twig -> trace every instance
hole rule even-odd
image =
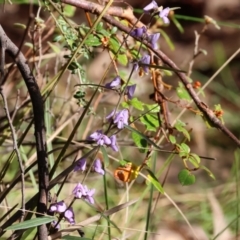
[[[190,83],[189,82],[187,76],[183,72],[176,71],[177,75],[183,84],[198,108],[203,114],[207,121],[213,126],[221,131],[240,147],[240,141],[228,128],[224,126],[221,122],[215,115],[213,111],[203,102],[200,99]],[[108,9],[107,14],[102,17],[107,22],[115,26],[120,30],[126,33],[130,33],[130,28],[122,24],[111,16],[115,16],[127,19],[127,20],[133,24],[135,23],[137,19],[134,16],[131,9],[124,10],[121,8],[116,7],[112,7]],[[75,0],[63,0],[60,2],[69,4],[74,6],[79,7],[92,13],[98,15],[100,14],[103,7],[97,4],[83,0],[79,1]],[[165,64],[174,69],[180,70],[172,60],[160,50],[153,49],[150,43],[145,40],[142,42],[150,49],[154,52],[156,56],[162,60]],[[140,38],[134,37],[137,41],[143,41]],[[139,22],[138,25],[143,26],[143,24]]]
[[[196,31],[194,31],[195,35],[195,46],[194,48],[192,60],[189,63],[189,67],[188,71],[187,76],[190,77],[192,73],[192,69],[196,58],[202,53],[204,52],[200,49],[199,48],[199,42],[200,38],[202,35],[207,29],[207,25],[206,22],[203,28],[200,33],[200,34]]]
[[[21,155],[18,146],[17,141],[17,137],[10,115],[8,107],[7,100],[2,87],[0,87],[0,95],[2,96],[4,108],[7,118],[11,130],[13,143],[13,148],[16,153],[20,169],[21,179],[21,192],[22,202],[21,209],[22,213],[21,217],[21,221],[23,221],[25,212],[25,187],[24,170],[24,166],[22,162]]]
[[[18,68],[21,73],[29,92],[30,97],[32,102],[34,117],[36,147],[38,167],[39,186],[39,190],[37,208],[37,212],[44,215],[47,211],[48,189],[49,184],[47,155],[46,144],[45,128],[44,121],[44,116],[43,103],[41,93],[34,77],[31,72],[26,60],[23,54],[19,50],[15,44],[8,38],[0,24],[0,43],[2,56],[0,66],[1,66],[0,71],[2,75],[0,79],[3,80],[5,57],[5,52],[9,54],[13,59],[17,65]],[[48,232],[46,225],[42,225],[38,227],[38,239],[43,240],[47,239]],[[2,83],[0,81],[0,86]]]

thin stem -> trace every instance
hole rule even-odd
[[[2,87],[0,89],[0,95],[2,96],[4,108],[9,125],[11,130],[13,143],[13,148],[16,153],[20,169],[21,179],[21,198],[22,196],[21,203],[21,209],[22,213],[20,221],[23,221],[25,212],[25,189],[24,168],[23,163],[21,157],[20,151],[18,147],[17,138],[16,132],[12,122],[11,117],[9,111],[7,100]]]

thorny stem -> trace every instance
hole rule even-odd
[[[4,74],[5,52],[9,54],[12,57],[21,73],[29,92],[30,97],[32,102],[34,117],[36,147],[38,167],[39,186],[39,190],[37,207],[37,211],[40,215],[47,213],[48,187],[49,184],[47,155],[46,142],[43,103],[41,93],[37,84],[35,78],[32,73],[23,54],[19,51],[18,47],[8,38],[0,24],[0,35],[1,59],[0,67],[1,77],[3,81]],[[43,240],[47,239],[48,233],[46,225],[45,224],[38,227],[38,239]],[[0,84],[3,84],[1,80]]]
[[[233,141],[240,149],[240,140],[226,127],[222,124],[220,120],[216,117],[214,113],[205,103],[201,101],[197,94],[188,80],[187,75],[181,72],[177,71],[175,72],[185,87],[191,97],[198,108],[202,113],[211,126],[213,126],[221,131]],[[111,16],[115,16],[127,19],[133,25],[137,20],[133,14],[131,9],[124,10],[118,7],[111,7],[103,17],[105,21],[115,26],[120,30],[126,33],[130,33],[130,28],[122,24]],[[99,15],[103,8],[101,5],[90,2],[83,0],[79,1],[75,0],[62,0],[61,2],[75,6],[81,8],[90,12],[93,14]],[[174,69],[179,70],[175,63],[166,55],[160,50],[153,49],[150,43],[144,40],[143,42],[156,56],[162,60],[165,64]],[[139,21],[136,27],[141,27],[145,25]],[[134,37],[136,40],[141,41],[141,39]]]
[[[13,143],[13,148],[16,153],[20,169],[21,179],[21,193],[22,201],[21,209],[22,213],[21,220],[22,222],[24,218],[25,208],[25,186],[24,171],[24,167],[22,161],[20,152],[18,146],[17,141],[17,137],[10,115],[6,97],[3,91],[3,89],[4,88],[0,87],[0,95],[2,96],[4,108],[7,118],[11,130]]]

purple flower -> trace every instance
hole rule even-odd
[[[88,192],[86,196],[85,195],[85,200],[91,204],[94,204],[94,200],[93,196],[95,192],[95,189],[90,189],[92,190],[88,190]]]
[[[93,133],[88,137],[91,139],[97,142],[98,143],[96,144],[101,146],[105,144],[106,145],[112,144],[111,143],[111,141],[108,136],[104,135],[101,130],[97,130],[97,131]]]
[[[128,122],[129,114],[127,109],[124,109],[122,110],[117,113],[113,122],[116,124],[117,124],[117,128],[119,129],[123,129],[124,128],[124,124],[128,125]]]
[[[142,9],[146,12],[150,12],[148,11],[154,10],[158,8],[158,4],[153,0],[152,2]]]
[[[137,62],[135,62],[133,67],[135,71],[136,70],[137,71],[139,67],[139,64],[141,67],[141,64],[145,64],[149,65],[150,63],[150,55],[147,54],[145,55]],[[147,75],[148,73],[148,66],[142,66],[142,68]]]
[[[74,214],[72,207],[68,208],[64,213],[64,216],[67,221],[71,224],[73,225],[74,223],[75,225]]]
[[[113,119],[113,123],[116,124],[117,124],[117,128],[119,129],[123,129],[124,128],[124,124],[128,125],[128,122],[129,114],[127,109],[123,109],[123,110],[116,112],[116,114],[114,110],[105,118],[108,119],[112,118],[114,114],[115,113],[115,114],[114,118]]]
[[[136,84],[129,86],[126,87],[126,93],[128,97],[128,99],[132,99],[136,88]]]
[[[147,30],[145,26],[142,27],[133,29],[130,33],[131,36],[134,37],[142,38],[143,36],[147,31]]]
[[[94,201],[93,196],[95,192],[95,189],[88,189],[86,185],[83,186],[82,184],[78,183],[74,189],[72,193],[74,194],[75,198],[79,199],[82,198],[86,201],[92,204],[94,204]]]
[[[74,194],[75,198],[79,199],[83,196],[86,196],[87,192],[86,193],[86,189],[82,184],[78,183],[74,189],[72,193]]]
[[[62,213],[67,209],[66,205],[64,201],[60,201],[60,202],[55,203],[50,206],[49,211],[52,212]]]
[[[105,173],[105,172],[102,167],[102,164],[100,159],[96,159],[94,162],[93,167],[94,171],[102,175],[106,174]]]
[[[160,11],[159,15],[160,19],[161,17],[162,19],[165,24],[169,24],[170,22],[167,16],[168,16],[169,12],[170,12],[170,8],[168,7],[166,8],[161,11]]]
[[[118,148],[116,144],[116,135],[113,135],[110,137],[111,141],[111,145],[110,146],[113,150],[114,151],[118,152]]]
[[[64,216],[66,219],[70,224],[74,224],[75,222],[74,217],[74,213],[72,208],[71,207],[67,209],[67,207],[64,201],[60,201],[60,202],[55,203],[50,206],[49,211],[52,212],[61,213],[59,214],[64,213]],[[60,226],[58,225],[54,228],[60,228]],[[55,226],[56,224],[58,222],[55,222]]]
[[[119,87],[121,84],[121,80],[119,76],[115,77],[110,83],[105,84],[105,87],[109,89],[114,89],[112,88]]]
[[[81,159],[77,160],[77,164],[75,166],[73,171],[75,172],[76,171],[80,171],[78,170],[83,171],[87,170],[86,169],[86,159],[84,158],[79,158]]]
[[[160,33],[154,33],[156,34],[152,34],[148,36],[148,40],[151,44],[154,49],[157,49],[158,47],[157,42],[160,36]]]

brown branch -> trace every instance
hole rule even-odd
[[[200,99],[190,83],[187,78],[186,74],[182,73],[183,72],[176,71],[177,75],[185,87],[191,97],[200,111],[202,112],[204,116],[210,124],[221,131],[240,147],[240,140],[225,126],[221,122],[215,115],[213,111],[203,102]],[[138,21],[133,14],[132,10],[129,8],[125,10],[121,8],[117,7],[112,7],[107,11],[108,15],[103,16],[103,19],[107,22],[115,26],[120,30],[128,34],[130,32],[130,28],[122,24],[111,16],[115,16],[126,19],[133,25]],[[62,0],[61,2],[75,6],[81,8],[90,12],[97,15],[101,13],[103,6],[90,2],[83,0]],[[173,69],[180,70],[172,60],[160,50],[153,49],[151,45],[146,40],[142,42],[159,58],[167,65]],[[143,26],[143,24],[139,21],[137,27]],[[135,37],[134,38],[139,41],[143,40]]]
[[[4,70],[5,56],[5,52],[9,54],[12,57],[21,73],[29,92],[33,108],[34,118],[35,132],[36,146],[38,167],[39,187],[39,191],[37,208],[37,212],[44,215],[47,211],[48,187],[49,183],[48,178],[48,165],[46,147],[46,141],[44,119],[44,114],[43,103],[41,93],[34,77],[30,70],[30,69],[24,56],[19,50],[17,46],[8,38],[0,24],[0,35],[1,59],[0,67],[1,76],[1,80],[5,79],[4,78]],[[46,225],[38,226],[38,239],[43,240],[47,239],[48,232]],[[2,83],[0,81],[0,86]]]

